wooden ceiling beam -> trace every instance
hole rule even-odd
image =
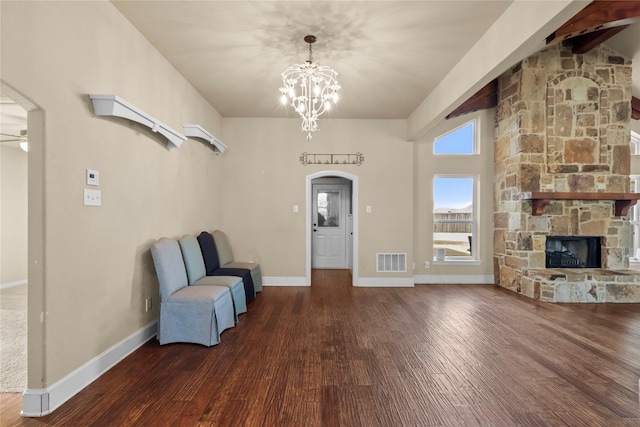
[[[628,27],[630,25],[620,25],[622,26],[613,27],[593,32],[571,39],[573,44],[572,51],[575,54],[582,54],[586,53]]]
[[[496,107],[498,100],[498,80],[494,79],[489,83],[473,95],[466,101],[449,114],[446,119],[457,117],[472,112]]]
[[[554,32],[546,40],[547,44],[551,44],[556,43],[579,36],[610,28],[628,25],[640,21],[640,1],[617,1],[595,0]]]
[[[620,32],[633,23],[640,22],[640,0],[595,0],[583,9],[547,38],[547,44],[558,43],[565,40],[573,39],[573,53],[582,55]],[[448,115],[445,117],[448,119],[479,110],[497,107],[498,95],[498,89],[497,78],[480,90]],[[640,121],[640,99],[633,97],[632,102],[632,118]]]

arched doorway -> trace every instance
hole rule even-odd
[[[352,208],[351,212],[352,218],[352,250],[351,255],[352,263],[352,286],[358,286],[358,202],[358,195],[359,191],[358,184],[358,176],[340,171],[326,170],[307,175],[306,180],[306,254],[305,283],[311,286],[311,279],[312,259],[313,253],[312,249],[313,241],[313,220],[312,216],[313,208],[313,194],[312,181],[321,178],[342,178],[351,182],[351,204]]]
[[[43,389],[46,377],[45,366],[45,320],[40,316],[46,312],[45,306],[44,275],[45,262],[44,255],[45,226],[44,221],[44,162],[45,118],[44,111],[33,101],[5,81],[0,80],[0,93],[14,101],[27,111],[27,122],[29,151],[27,177],[28,207],[27,278],[28,282],[27,297],[27,388],[23,395],[23,414],[41,414],[42,403],[40,395],[37,391]],[[36,393],[29,392],[35,389]]]

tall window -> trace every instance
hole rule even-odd
[[[476,120],[473,120],[465,124],[435,139],[434,144],[434,154],[438,155],[441,154],[445,155],[448,154],[458,155],[471,154],[477,154],[478,152],[476,141]]]
[[[630,254],[630,262],[640,263],[640,209],[637,204],[630,209],[630,213],[629,215],[631,231]],[[631,192],[640,192],[640,176],[630,176]]]
[[[640,263],[640,209],[636,203],[630,210],[629,216],[631,231],[630,252],[629,256],[630,262],[636,263]],[[631,144],[631,154],[636,155],[640,155],[640,134],[639,134],[631,130],[630,146]],[[640,192],[640,176],[631,176],[630,178],[631,192]]]
[[[454,176],[436,175],[434,179],[434,198],[433,227],[434,257],[435,261],[472,260],[476,259],[476,216],[476,176]]]

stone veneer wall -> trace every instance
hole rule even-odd
[[[545,269],[545,243],[547,235],[586,236],[603,236],[602,267],[608,269],[628,269],[629,224],[627,218],[613,217],[613,201],[552,201],[540,216],[531,216],[531,202],[518,200],[518,193],[534,191],[573,192],[628,192],[630,167],[631,62],[603,44],[585,54],[574,55],[568,46],[559,44],[551,46],[521,62],[499,78],[499,93],[495,124],[496,132],[494,162],[495,174],[494,209],[494,270],[496,284],[533,298],[541,298],[541,282],[530,279],[532,270]]]

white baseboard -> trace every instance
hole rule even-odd
[[[20,280],[11,282],[3,283],[5,284],[0,284],[0,289],[5,289],[13,287],[27,284],[27,280],[26,279],[24,280]]]
[[[415,275],[413,279],[415,284],[494,284],[494,275]]]
[[[263,276],[263,286],[310,286],[304,282],[306,281],[305,277],[276,277],[270,276],[272,277]]]
[[[158,322],[154,321],[121,341],[72,372],[46,389],[27,389],[23,394],[23,403],[22,416],[37,417],[48,415],[103,374],[156,335]]]
[[[360,277],[356,286],[361,287],[414,287],[414,282],[413,278],[400,278],[396,277],[382,278],[377,277],[373,278]]]

